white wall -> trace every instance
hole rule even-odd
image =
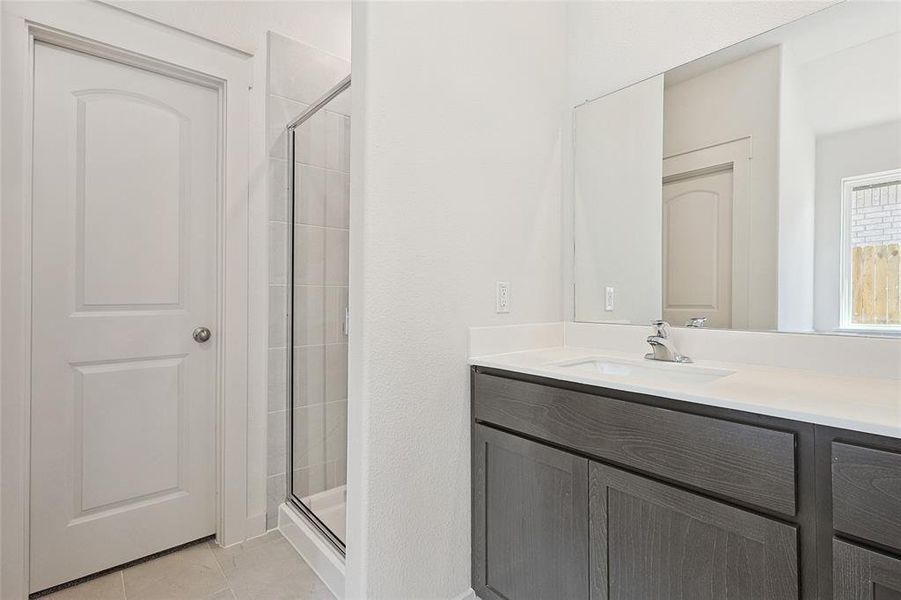
[[[273,31],[313,46],[346,60],[350,58],[350,30],[351,4],[349,0],[330,0],[278,1],[262,0],[244,1],[222,0],[100,0],[122,9],[252,54],[261,49],[268,31]]]
[[[814,12],[833,3],[816,1],[706,2],[641,2],[614,1],[610,2],[572,2],[567,5],[567,85],[566,106],[570,108],[586,99],[597,97],[677,66]],[[564,304],[567,317],[572,316],[573,302],[571,287],[573,272],[572,253],[567,251],[564,255],[565,286]],[[564,193],[566,198],[572,198],[571,139],[564,139]],[[564,247],[572,248],[572,203],[567,201],[564,205]],[[570,129],[570,116],[565,115],[564,135],[568,136]]]
[[[901,70],[901,32],[870,39],[864,43],[832,53],[801,65],[799,74],[804,90],[808,116],[814,130],[818,135],[850,130],[898,119],[901,112],[901,87],[898,74]],[[901,28],[901,3],[884,3],[889,8],[894,8],[894,23]]]
[[[558,320],[561,316],[560,153],[560,115],[564,86],[564,13],[562,5],[550,3],[371,3],[354,4],[354,76],[351,184],[351,265],[347,597],[379,599],[450,599],[470,588],[470,423],[466,326]],[[511,282],[511,314],[495,315],[495,281]]]
[[[790,47],[783,47],[780,77],[779,138],[778,158],[779,162],[778,191],[778,330],[783,331],[809,331],[813,330],[815,185],[815,136],[809,121],[809,106],[799,75],[799,70]]]
[[[667,157],[751,136],[753,157],[748,186],[747,224],[749,244],[747,249],[748,279],[752,284],[748,286],[748,329],[775,329],[777,322],[778,181],[779,135],[779,87],[780,53],[778,47],[773,47],[668,87],[664,91],[663,157]]]
[[[572,2],[568,4],[567,98],[570,105],[605,94],[817,11],[834,2],[795,0],[748,2],[720,2],[712,0],[692,2],[667,1],[651,2],[612,1],[608,2]]]
[[[841,238],[841,178],[878,172],[896,168],[901,164],[901,120],[819,137],[816,146],[815,256],[814,303],[814,323],[816,331],[831,331],[839,327]]]
[[[581,321],[611,321],[646,324],[662,315],[662,186],[663,76],[660,75],[586,104],[575,109],[574,148],[575,264],[575,319]],[[606,310],[606,287],[614,288],[613,310]]]
[[[0,569],[0,596],[5,589],[3,586],[3,575],[4,569]],[[0,410],[0,448],[3,448],[2,441],[2,410]],[[2,314],[2,283],[0,283],[0,314]],[[0,564],[4,564],[3,561],[3,544],[0,544]],[[0,518],[0,540],[4,539],[2,533],[3,518]],[[3,30],[2,23],[0,23],[0,49],[2,49],[2,32]],[[3,515],[2,504],[3,494],[0,494],[0,515]],[[2,320],[0,320],[0,339],[2,339]],[[2,53],[0,53],[0,65],[2,65]],[[0,114],[2,114],[2,102],[0,102]],[[0,156],[2,156],[2,145],[0,145]],[[0,362],[0,373],[2,373],[2,362]],[[0,181],[0,189],[2,189],[2,181]],[[0,463],[0,470],[2,470],[2,463]],[[1,72],[3,67],[0,67]],[[3,94],[0,94],[1,99]],[[0,243],[1,248],[3,243]]]

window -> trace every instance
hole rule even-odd
[[[901,169],[891,171],[843,179],[842,275],[841,328],[850,329],[901,331]]]

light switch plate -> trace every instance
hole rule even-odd
[[[614,311],[614,302],[615,292],[614,287],[609,287],[609,286],[605,288],[605,311]]]
[[[510,313],[510,286],[509,282],[497,282],[496,287],[496,313]]]

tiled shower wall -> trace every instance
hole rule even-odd
[[[347,337],[343,334],[344,313],[348,298],[349,90],[297,129],[295,152],[295,282],[294,465],[295,494],[302,497],[346,483]],[[351,72],[349,62],[286,37],[270,32],[268,42],[268,100],[267,117],[270,179],[269,342],[267,528],[276,526],[278,506],[286,495],[286,327],[288,210],[287,183],[288,170],[285,125]]]

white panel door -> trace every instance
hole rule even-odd
[[[663,319],[680,326],[693,317],[708,317],[707,327],[730,328],[732,319],[732,169],[666,183],[663,187],[663,276]]]
[[[216,90],[115,62],[40,43],[35,47],[34,108],[32,403],[31,462],[31,590],[36,591],[214,533],[216,526],[215,386],[217,331],[206,344],[193,341],[192,329],[216,323],[216,215],[219,102]]]

